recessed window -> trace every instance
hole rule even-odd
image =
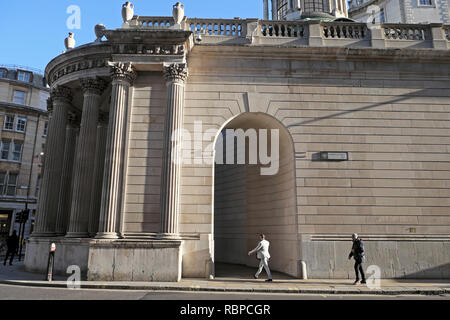
[[[419,0],[419,5],[424,6],[432,6],[433,4],[433,0]]]
[[[7,76],[7,69],[0,69],[0,78],[6,78]]]
[[[16,128],[16,131],[21,132],[25,132],[27,121],[28,120],[24,117],[18,117]]]
[[[32,76],[31,72],[23,71],[19,70],[17,73],[17,80],[25,82],[31,82],[31,76]]]
[[[21,161],[22,149],[23,144],[18,142],[14,142],[13,156],[12,160],[15,161],[19,162]]]
[[[21,104],[25,104],[25,94],[27,94],[23,91],[18,90],[14,90],[13,101],[14,103]]]
[[[13,130],[14,128],[14,123],[15,117],[12,115],[6,115],[5,118],[4,129],[7,130]]]
[[[44,136],[47,136],[48,128],[48,121],[45,121],[43,133]]]
[[[3,140],[2,143],[1,150],[1,154],[0,156],[2,160],[7,160],[9,159],[10,141],[6,140]]]
[[[7,188],[6,193],[7,196],[15,196],[16,194],[17,178],[18,174],[16,173],[9,173],[8,180]]]
[[[5,183],[6,173],[7,172],[0,172],[0,194],[4,194]]]

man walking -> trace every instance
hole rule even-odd
[[[362,278],[361,284],[365,284],[366,280],[364,272],[362,265],[365,260],[365,254],[363,241],[361,240],[357,234],[353,234],[352,237],[353,245],[351,251],[349,255],[349,260],[353,257],[355,261],[354,270],[355,268],[356,279],[353,285],[357,285],[359,282],[359,275],[358,270],[361,274],[361,280]]]
[[[252,250],[248,252],[249,256],[255,252],[257,252],[257,257],[260,261],[259,268],[257,272],[254,276],[255,279],[258,279],[259,276],[262,271],[263,267],[266,271],[268,278],[265,282],[272,282],[272,276],[268,265],[268,261],[270,258],[269,249],[269,245],[270,245],[269,241],[265,240],[265,236],[264,234],[260,234],[260,241],[255,249]]]
[[[4,265],[6,265],[7,260],[10,254],[11,256],[9,265],[12,265],[13,260],[18,246],[18,237],[16,233],[16,230],[14,230],[12,235],[8,237],[6,242],[7,244],[7,251],[4,262]]]

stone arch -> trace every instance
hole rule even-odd
[[[216,163],[214,169],[214,237],[215,241],[214,250],[215,262],[252,266],[256,266],[258,262],[254,256],[248,257],[247,252],[255,247],[258,241],[258,233],[264,233],[271,244],[270,252],[272,257],[270,263],[272,269],[296,277],[298,273],[299,250],[298,245],[298,232],[297,203],[295,171],[295,156],[293,140],[289,132],[281,122],[272,116],[262,112],[247,112],[238,115],[228,120],[219,131],[215,141],[216,155],[219,151],[220,141],[227,129],[242,129],[245,133],[249,129],[254,129],[259,140],[262,134],[261,129],[267,129],[269,137],[272,130],[277,129],[279,133],[279,169],[275,175],[261,175],[261,167],[269,167],[261,164],[258,157],[258,164],[249,164],[249,143],[250,139],[246,139],[246,159],[245,164],[224,164]],[[223,149],[230,140],[225,139]],[[269,150],[273,146],[269,138]],[[234,144],[234,153],[238,153]]]

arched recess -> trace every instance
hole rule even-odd
[[[245,133],[249,129],[254,129],[258,134],[258,142],[262,134],[261,130],[266,129],[269,143],[268,150],[271,150],[271,130],[278,130],[279,138],[279,162],[275,164],[279,169],[275,175],[262,175],[260,169],[271,165],[261,165],[258,156],[258,164],[249,164],[249,143],[250,139],[246,139],[246,159],[245,164],[236,164],[236,155],[233,164],[221,164],[216,162],[214,170],[214,215],[215,263],[222,263],[243,265],[255,267],[259,264],[254,255],[249,257],[246,252],[255,247],[258,241],[258,233],[264,233],[270,242],[270,265],[271,269],[296,277],[298,276],[298,263],[299,257],[297,220],[294,145],[289,132],[278,120],[267,114],[247,112],[232,119],[225,125],[216,139],[216,154],[220,154],[221,146],[226,158],[226,144],[231,142],[226,137],[222,147],[220,141],[226,134],[227,129],[242,129]],[[235,145],[234,154],[238,153]]]

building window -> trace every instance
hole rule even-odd
[[[2,69],[4,68],[0,69],[0,78],[6,78],[7,74],[7,69]]]
[[[48,128],[48,121],[45,121],[43,133],[44,136],[47,136]]]
[[[17,73],[17,80],[25,82],[31,82],[31,72],[23,71],[19,70]]]
[[[16,173],[9,173],[7,186],[6,193],[7,196],[15,196],[16,194],[17,176],[19,175]]]
[[[11,115],[6,115],[5,118],[4,129],[7,130],[13,130],[14,128],[14,124],[15,116]]]
[[[23,91],[18,90],[14,90],[13,102],[19,104],[25,104],[25,94],[27,94]]]
[[[385,13],[385,12],[383,8],[380,9],[379,17],[379,21],[380,23],[384,23],[386,22]]]
[[[286,15],[288,10],[288,4],[287,0],[283,0],[279,1],[277,10],[278,14],[278,20],[284,19]]]
[[[7,160],[9,159],[10,141],[6,140],[4,140],[2,141],[1,154],[1,159],[3,160]]]
[[[22,149],[23,146],[22,143],[16,142],[14,142],[13,156],[12,160],[15,161],[19,162],[21,161]]]
[[[27,120],[25,117],[18,117],[16,128],[16,131],[21,132],[25,132]]]
[[[419,0],[419,5],[422,6],[432,6],[433,4],[433,0]]]
[[[7,172],[0,172],[0,194],[4,194],[5,183],[6,173]]]

